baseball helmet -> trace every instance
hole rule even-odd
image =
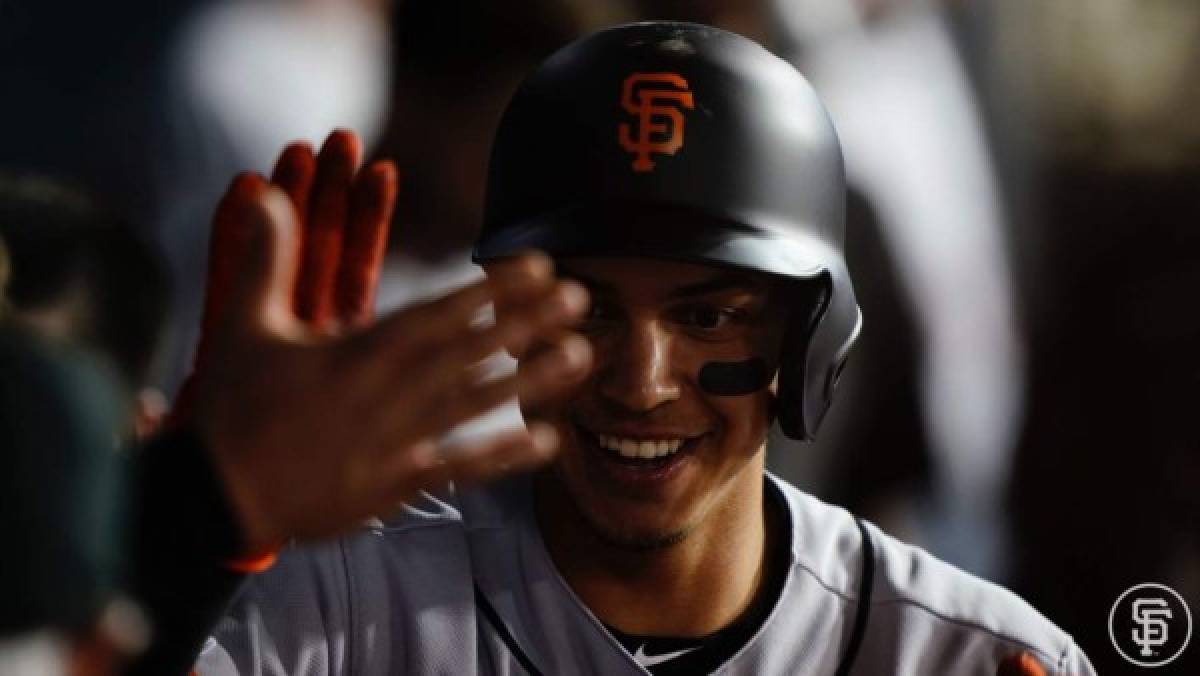
[[[643,22],[609,28],[581,39],[556,52],[522,83],[510,101],[497,130],[490,160],[482,230],[472,255],[480,263],[536,248],[555,256],[644,256],[751,270],[800,281],[785,335],[780,359],[778,417],[785,435],[811,440],[831,402],[840,371],[861,327],[861,315],[843,256],[845,180],[840,146],[829,116],[806,80],[790,65],[747,38],[708,26],[675,22]]]

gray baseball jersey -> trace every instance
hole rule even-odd
[[[247,581],[196,663],[198,676],[247,675],[552,674],[620,676],[648,673],[574,594],[552,563],[533,517],[530,483],[527,477],[440,499],[426,495],[384,523],[322,546],[288,549],[274,568]],[[768,487],[781,495],[792,520],[790,564],[780,597],[755,636],[714,673],[724,674],[833,675],[850,651],[856,655],[851,674],[995,674],[1001,658],[1028,650],[1053,674],[1093,674],[1094,670],[1070,637],[1009,591],[969,575],[854,518],[847,511],[824,503],[769,475]],[[861,615],[864,630],[854,631]]]

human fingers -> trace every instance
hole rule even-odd
[[[280,154],[271,176],[271,183],[283,189],[290,199],[295,208],[298,227],[303,228],[308,206],[309,196],[316,170],[316,158],[311,144],[305,141],[298,141],[290,144]]]
[[[494,480],[506,475],[528,470],[541,465],[553,458],[559,447],[559,436],[552,426],[542,423],[531,423],[522,437],[521,433],[506,435],[488,442],[468,447],[462,446],[448,448],[443,451],[446,466],[444,471],[457,486],[476,484]]]
[[[531,256],[535,262],[541,263],[539,252],[532,251],[522,256],[487,263],[485,267],[489,278],[493,283],[502,284],[513,274],[521,274],[521,265],[528,265]],[[536,298],[540,290],[535,288],[519,288],[496,299],[494,311],[497,317],[505,317],[511,314],[515,308]],[[562,337],[564,332],[547,332],[531,345],[515,344],[505,345],[508,352],[513,358],[522,358],[530,348],[535,348]],[[546,264],[553,265],[549,259],[545,259]]]
[[[439,488],[452,481],[459,487],[498,479],[506,475],[530,470],[552,459],[559,446],[559,437],[552,427],[543,423],[534,423],[526,430],[515,430],[498,434],[483,440],[437,449],[430,441],[418,446],[416,452],[403,453],[386,466],[382,475],[392,478],[394,489],[393,500],[406,499],[419,490]]]
[[[486,268],[488,281],[496,291],[498,300],[503,302],[518,301],[537,294],[549,286],[554,280],[554,261],[543,253],[533,250],[516,256],[492,263]]]
[[[351,346],[351,351],[373,354],[381,350],[389,354],[390,361],[407,361],[407,357],[460,338],[475,328],[485,306],[498,297],[503,298],[530,293],[544,293],[553,287],[552,264],[544,255],[524,256],[505,278],[499,281],[488,279],[468,285],[437,299],[421,303],[390,314],[360,336]]]
[[[553,276],[554,265],[552,260],[544,254],[535,250],[531,250],[525,253],[508,258],[487,262],[485,269],[489,281],[499,289],[508,289],[501,300],[507,301],[519,301],[538,291],[540,287],[521,283],[522,279],[531,277],[541,279]]]
[[[247,172],[236,176],[218,204],[214,217],[210,237],[207,284],[205,294],[205,304],[201,329],[201,346],[197,353],[197,361],[203,360],[206,352],[205,346],[206,338],[215,330],[230,300],[231,292],[248,251],[254,230],[255,203],[267,188],[267,181],[258,174]]]
[[[497,327],[512,323],[528,327],[527,331],[519,331],[503,344],[511,356],[522,359],[527,357],[534,346],[544,348],[557,342],[573,332],[573,328],[586,313],[590,304],[590,296],[581,284],[573,280],[560,280],[555,282],[548,293],[544,292],[540,295],[528,294],[518,300],[511,298],[497,299],[495,321]],[[502,304],[507,308],[502,311],[497,308]]]
[[[289,198],[280,188],[270,186],[249,204],[250,212],[246,225],[250,228],[248,245],[242,260],[230,301],[230,314],[234,317],[234,330],[249,332],[264,330],[278,334],[288,333],[294,325],[291,309],[292,284],[298,263],[294,210]]]
[[[566,394],[581,383],[590,372],[594,361],[594,357],[590,342],[580,334],[566,333],[547,343],[535,354],[527,354],[516,374],[518,396],[523,405],[532,410],[548,402],[562,399]],[[572,355],[565,365],[563,354],[569,351]]]
[[[214,336],[219,333],[239,273],[250,246],[253,232],[253,204],[267,187],[265,179],[257,174],[246,172],[236,176],[219,202],[214,214],[209,243],[208,268],[204,305],[198,342],[194,356],[193,370],[178,392],[167,420],[167,424],[174,424],[190,414],[195,396],[196,381],[195,374],[205,369],[213,350]]]
[[[526,334],[523,339],[506,342],[504,346],[511,356],[520,357],[527,348],[530,340],[540,341],[559,337],[568,324],[573,324],[585,312],[590,300],[583,286],[572,280],[555,281],[553,275],[553,262],[542,253],[532,252],[496,263],[489,266],[488,279],[496,292],[493,307],[493,318],[499,325],[515,318],[526,322],[530,316],[527,309],[545,301],[548,289],[561,293],[565,290],[571,293],[578,301],[569,315],[558,316],[551,324],[542,321],[535,334]]]
[[[254,230],[253,223],[254,202],[260,198],[268,185],[263,177],[254,173],[246,172],[236,175],[219,202],[214,214],[209,241],[208,266],[203,312],[192,372],[180,388],[166,422],[172,425],[190,415],[195,396],[196,380],[195,374],[205,369],[213,350],[214,336],[220,332],[238,275],[250,248]]]
[[[360,386],[358,395],[370,409],[385,411],[397,443],[411,442],[419,437],[440,435],[459,423],[495,407],[518,393],[516,376],[489,380],[480,376],[478,364],[507,344],[528,341],[531,335],[570,323],[586,306],[586,292],[576,284],[560,283],[546,297],[519,313],[512,313],[491,326],[476,326],[471,323],[471,303],[483,300],[488,289],[473,286],[434,305],[448,305],[446,311],[429,316],[428,322],[447,322],[447,315],[457,314],[455,330],[434,343],[428,342],[429,332],[441,329],[407,316],[413,328],[410,334],[395,339],[399,346],[368,333],[369,342],[346,341],[337,348],[342,350],[340,371]],[[548,363],[560,358],[565,362],[555,367],[567,374],[575,368],[585,369],[590,361],[590,346],[580,340],[565,343],[562,351],[545,355]],[[541,384],[554,379],[531,375],[525,381]],[[397,383],[420,383],[420,387],[397,387]]]
[[[529,341],[531,335],[563,326],[575,321],[587,306],[586,292],[577,283],[558,283],[538,301],[519,313],[511,313],[491,326],[481,326],[477,319],[485,304],[492,296],[490,284],[474,284],[439,300],[391,316],[351,340],[341,341],[335,348],[341,353],[339,370],[360,385],[358,396],[365,397],[371,407],[398,398],[389,415],[401,429],[411,426],[423,430],[448,426],[444,418],[461,419],[460,406],[471,412],[485,410],[515,394],[515,383],[497,382],[477,393],[477,397],[459,398],[459,392],[476,386],[481,380],[472,376],[476,364],[508,343]],[[411,387],[397,387],[397,382],[420,383],[419,391]]]
[[[347,353],[347,360],[359,359],[364,362],[372,362],[371,369],[377,368],[378,364],[408,361],[408,357],[453,336],[469,331],[492,298],[492,293],[486,282],[480,281],[463,287],[434,300],[424,301],[386,315],[371,326],[360,331],[342,343]]]
[[[349,213],[343,237],[343,250],[334,293],[335,314],[342,323],[351,326],[361,325],[372,319],[375,290],[377,286],[397,192],[398,179],[395,165],[389,161],[378,161],[363,170],[355,180],[350,195]]]
[[[458,370],[458,378],[440,381],[431,374],[414,379],[424,384],[421,401],[406,407],[406,415],[393,416],[397,436],[404,438],[439,437],[456,426],[493,409],[517,395],[539,401],[557,395],[583,378],[591,364],[591,347],[582,337],[574,336],[565,339],[517,373],[483,380],[473,368]]]
[[[295,311],[299,318],[318,328],[327,326],[333,318],[333,291],[343,243],[343,230],[348,210],[351,183],[361,156],[361,148],[357,135],[347,130],[334,130],[326,140],[319,153],[302,236],[300,269],[295,289]]]
[[[444,385],[454,385],[479,362],[507,345],[528,343],[534,336],[550,331],[557,331],[576,320],[586,307],[587,301],[586,291],[576,283],[564,282],[557,284],[540,297],[499,318],[490,326],[471,325],[423,349],[410,350],[402,359],[399,355],[394,363],[408,376],[418,378],[429,391],[436,392]]]
[[[485,307],[498,297],[503,298],[511,294],[527,294],[531,286],[544,293],[553,287],[550,265],[543,257],[531,257],[519,273],[510,276],[500,283],[490,279],[473,283],[433,300],[407,307],[382,319],[369,330],[363,332],[352,345],[352,352],[372,354],[382,351],[391,355],[387,360],[408,363],[415,354],[419,357],[429,351],[437,351],[448,342],[455,341],[477,330]],[[520,334],[527,328],[517,324],[504,329],[510,333]],[[504,336],[511,340],[521,339],[521,335]]]

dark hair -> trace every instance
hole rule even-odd
[[[10,272],[6,292],[8,306],[16,314],[52,308],[77,297],[82,300],[73,338],[108,355],[132,387],[147,382],[166,315],[168,299],[168,278],[159,253],[134,227],[99,208],[87,195],[60,182],[40,176],[0,174],[0,237],[8,250]]]

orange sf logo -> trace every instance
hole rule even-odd
[[[623,121],[619,126],[618,140],[625,150],[636,155],[632,168],[639,173],[652,170],[656,164],[650,159],[650,153],[674,154],[684,143],[684,117],[679,108],[694,109],[693,94],[684,78],[674,73],[633,73],[623,81],[621,105],[629,114],[637,116],[637,130],[636,137],[631,132],[631,124]],[[663,105],[669,102],[676,105]]]

